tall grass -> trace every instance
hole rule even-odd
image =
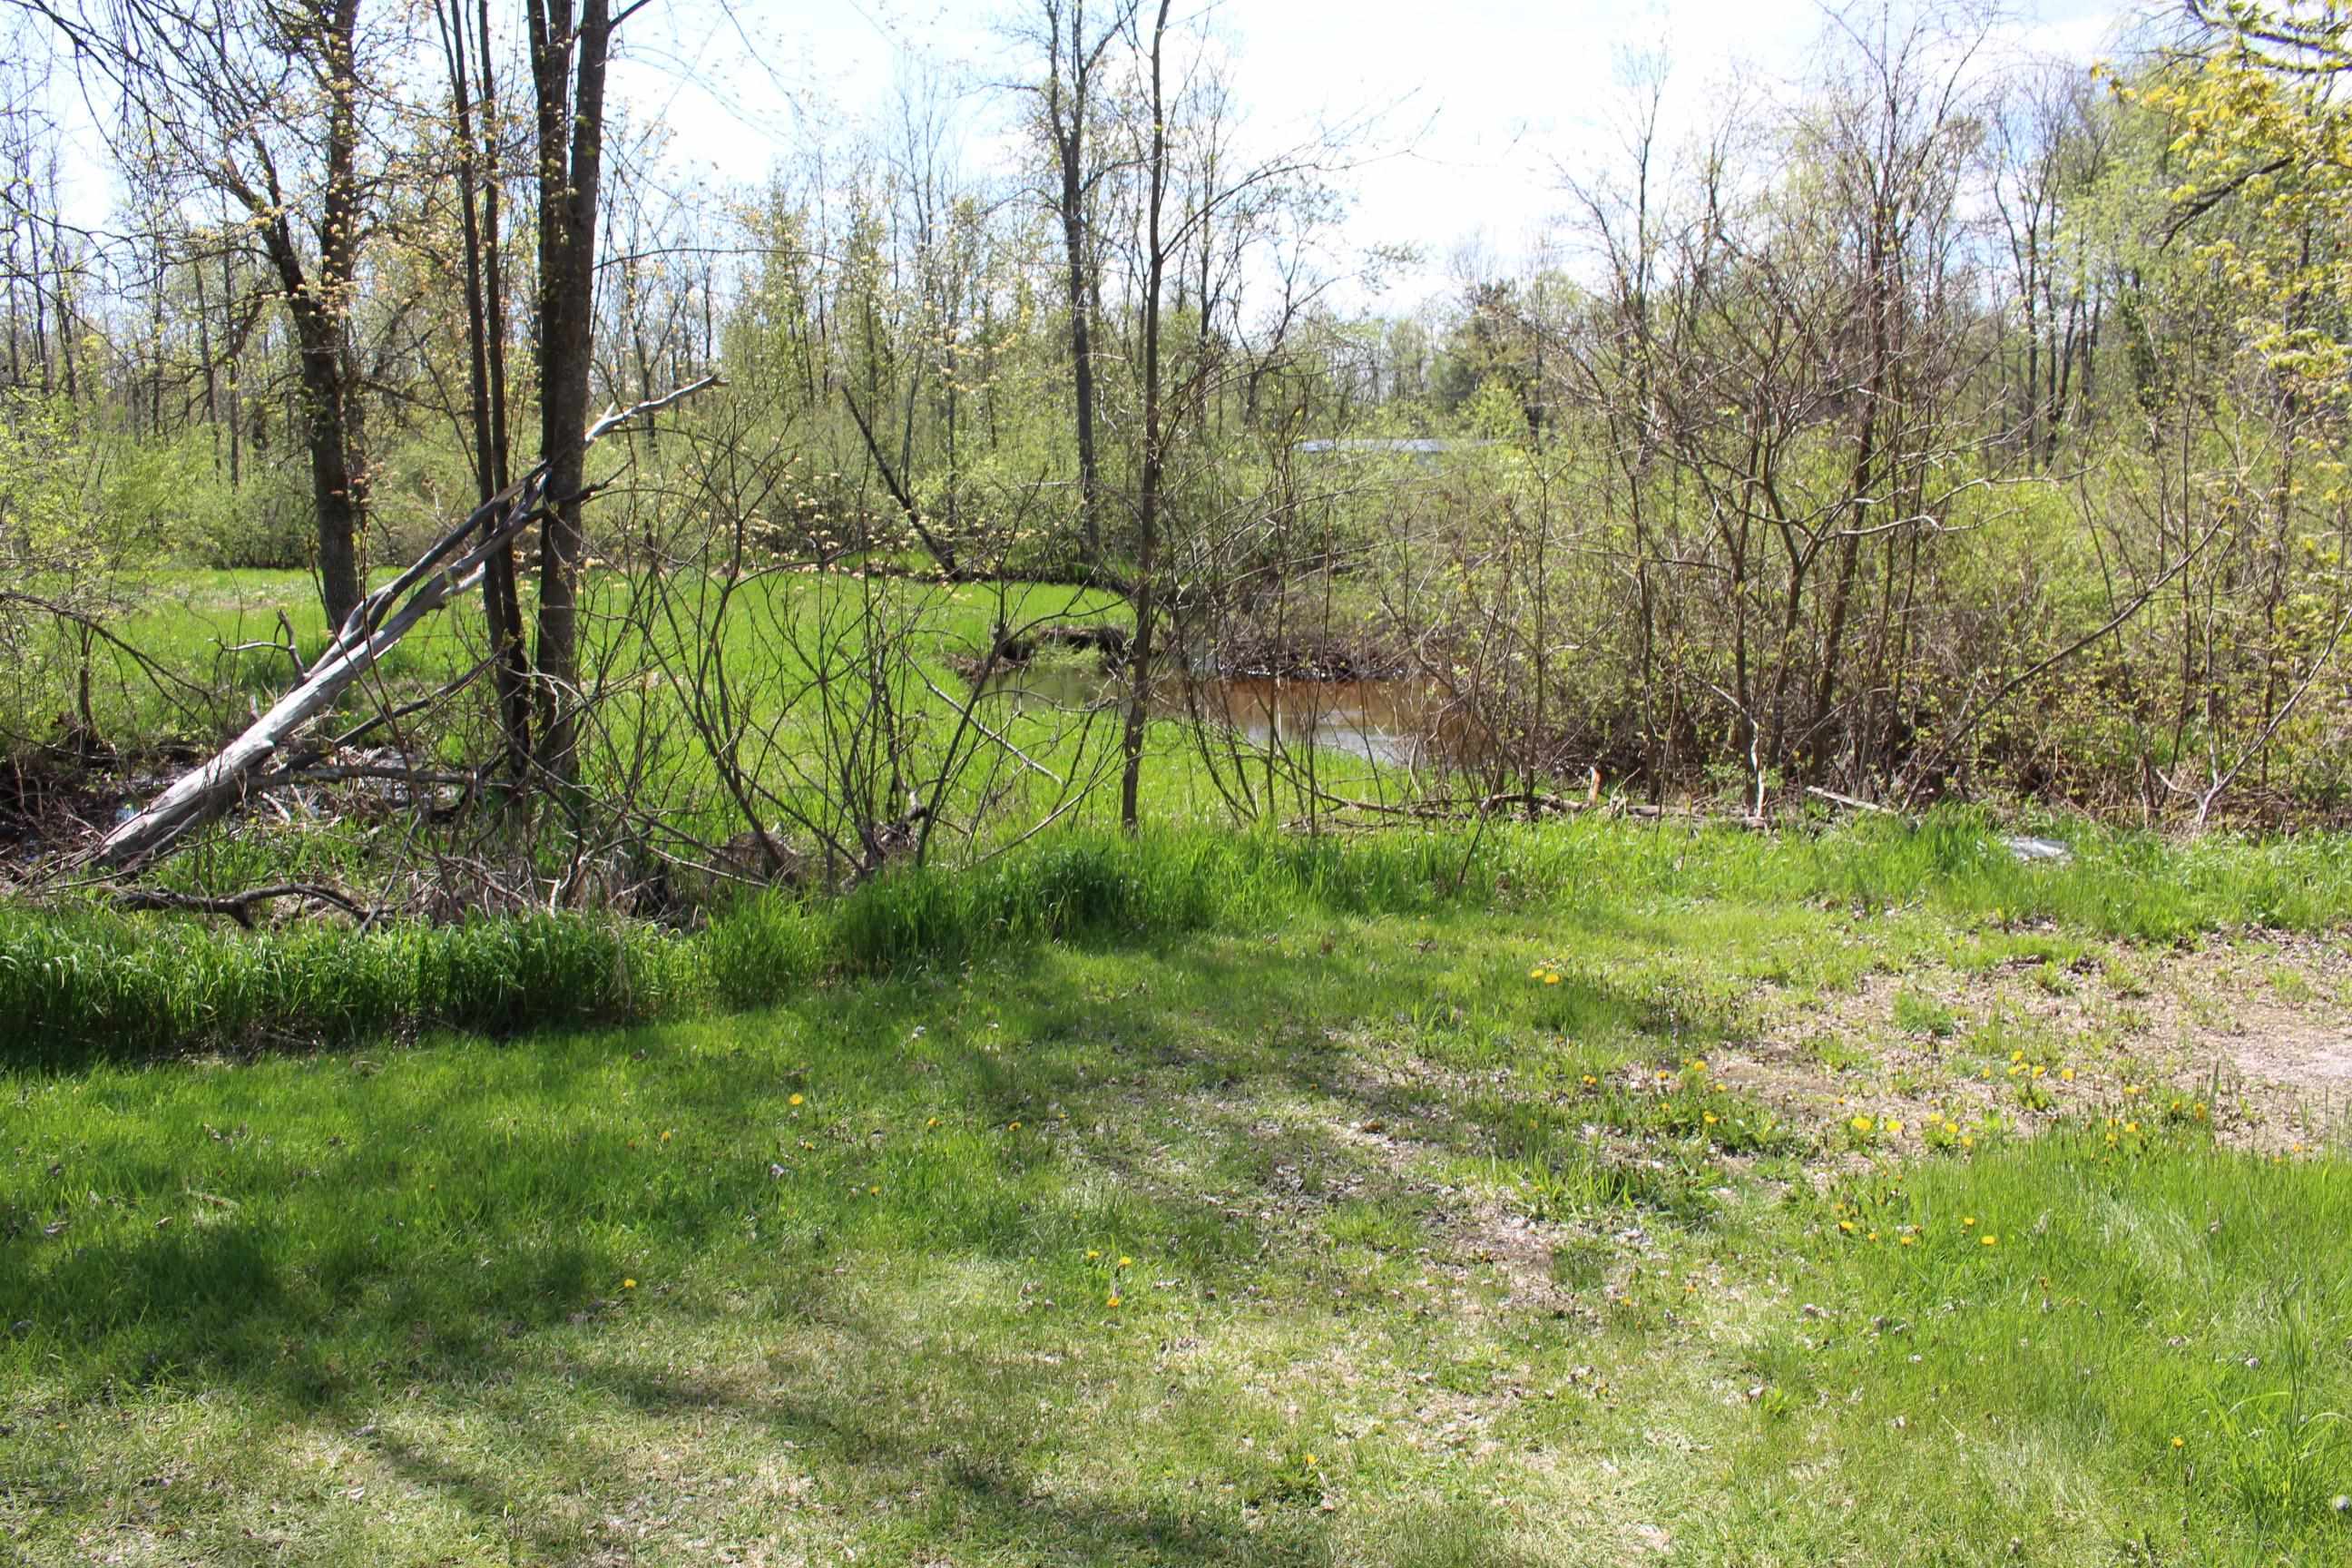
[[[190,921],[89,911],[0,910],[0,1066],[60,1068],[94,1058],[135,1059],[279,1045],[339,1045],[435,1026],[504,1035],[535,1025],[614,1022],[650,1016],[674,1003],[693,977],[690,957],[681,942],[618,921],[555,917],[358,932],[327,926],[256,934],[218,931]]]
[[[1600,820],[1316,837],[1177,826],[1135,838],[1077,828],[971,870],[905,868],[836,899],[769,895],[742,900],[692,936],[581,915],[354,932],[327,927],[252,935],[163,917],[0,910],[0,1065],[47,1067],[286,1044],[337,1044],[437,1026],[505,1035],[535,1026],[625,1021],[715,1005],[730,1009],[773,1004],[832,975],[871,975],[1052,942],[1157,941],[1206,929],[1258,930],[1307,911],[1376,916],[1503,903],[1588,914],[1683,901],[1842,901],[1870,909],[1919,903],[1955,915],[2054,922],[2108,936],[2164,942],[2230,927],[2328,930],[2352,920],[2352,837],[2320,834],[2266,842],[2216,838],[2189,845],[2084,826],[2070,827],[2074,855],[2064,864],[2021,864],[1982,813],[1949,809],[1913,829],[1883,820],[1775,834]]]

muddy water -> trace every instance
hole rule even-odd
[[[1232,729],[1245,744],[1318,747],[1386,765],[1420,766],[1431,760],[1435,715],[1432,696],[1417,682],[1395,679],[1316,681],[1239,678],[1162,680],[1150,696],[1153,718],[1201,719]],[[1123,696],[1124,682],[1087,668],[1055,665],[1000,672],[988,682],[989,692],[1008,697],[1016,708],[1048,707],[1074,710]]]

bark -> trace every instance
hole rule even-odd
[[[541,586],[535,668],[539,769],[551,780],[567,784],[576,778],[579,573],[586,544],[582,521],[585,426],[593,363],[593,315],[604,85],[611,29],[610,0],[584,0],[575,25],[569,0],[535,0],[530,7],[530,52],[536,93],[540,194],[540,289],[541,441],[549,501],[541,536]]]

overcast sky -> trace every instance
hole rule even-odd
[[[1821,0],[1470,0],[1408,5],[1398,0],[1204,0],[1250,132],[1261,149],[1297,145],[1318,121],[1369,123],[1357,160],[1340,177],[1352,205],[1338,247],[1349,255],[1378,246],[1412,246],[1424,260],[1394,279],[1380,307],[1405,310],[1449,287],[1455,256],[1474,246],[1504,268],[1525,259],[1560,201],[1561,173],[1591,170],[1622,148],[1626,57],[1662,54],[1668,63],[1668,125],[1699,123],[1732,95],[1794,91],[1832,23]],[[1035,0],[655,0],[626,21],[611,95],[636,123],[665,126],[675,180],[723,190],[757,183],[817,138],[842,148],[863,124],[883,121],[897,91],[925,70],[971,89],[956,110],[969,169],[1003,168],[1010,124],[1006,96],[980,89],[1037,72],[999,25]],[[2011,0],[1983,54],[1988,60],[2053,56],[2084,65],[2110,52],[2125,24],[2159,0]],[[51,77],[55,110],[68,126],[68,220],[104,227],[118,188],[68,75]],[[1203,0],[1178,0],[1178,16],[1199,17]],[[1910,0],[1945,16],[1957,9],[1943,0]]]
[[[1438,6],[1386,0],[1226,0],[1211,7],[1215,27],[1233,52],[1235,94],[1265,145],[1288,144],[1313,121],[1378,117],[1367,158],[1345,176],[1355,198],[1344,237],[1352,247],[1412,244],[1427,263],[1399,281],[1397,305],[1444,283],[1452,256],[1473,241],[1504,261],[1523,256],[1557,201],[1561,170],[1589,166],[1620,144],[1625,57],[1663,52],[1668,62],[1669,118],[1693,123],[1729,92],[1776,92],[1801,79],[1831,22],[1818,0],[1456,0]],[[970,82],[1007,79],[1020,68],[996,25],[1020,0],[805,0],[723,7],[713,0],[660,0],[629,22],[628,58],[615,84],[644,114],[667,117],[676,155],[720,183],[755,180],[811,133],[836,134],[879,111],[920,60]],[[2031,0],[2007,7],[1988,56],[2053,56],[2087,64],[2108,51],[2134,9],[2115,0]],[[1003,106],[976,96],[964,108],[975,165],[1003,130]]]

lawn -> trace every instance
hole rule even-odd
[[[2122,853],[2054,875],[2039,910],[2008,871],[1927,879],[1881,899],[1835,853],[1786,840],[1570,837],[1586,873],[1544,883],[1533,832],[1508,845],[1521,894],[1379,914],[1300,901],[1151,940],[967,944],[864,975],[846,964],[773,1009],[508,1039],[438,1035],[320,1053],[24,1072],[0,1081],[0,1541],[24,1562],[458,1563],[2313,1563],[2352,1555],[2352,1190],[2322,1049],[2351,1019],[2336,940],[2242,930],[2147,940],[2126,928],[2210,894],[2197,855],[2158,856],[2137,905]]]

